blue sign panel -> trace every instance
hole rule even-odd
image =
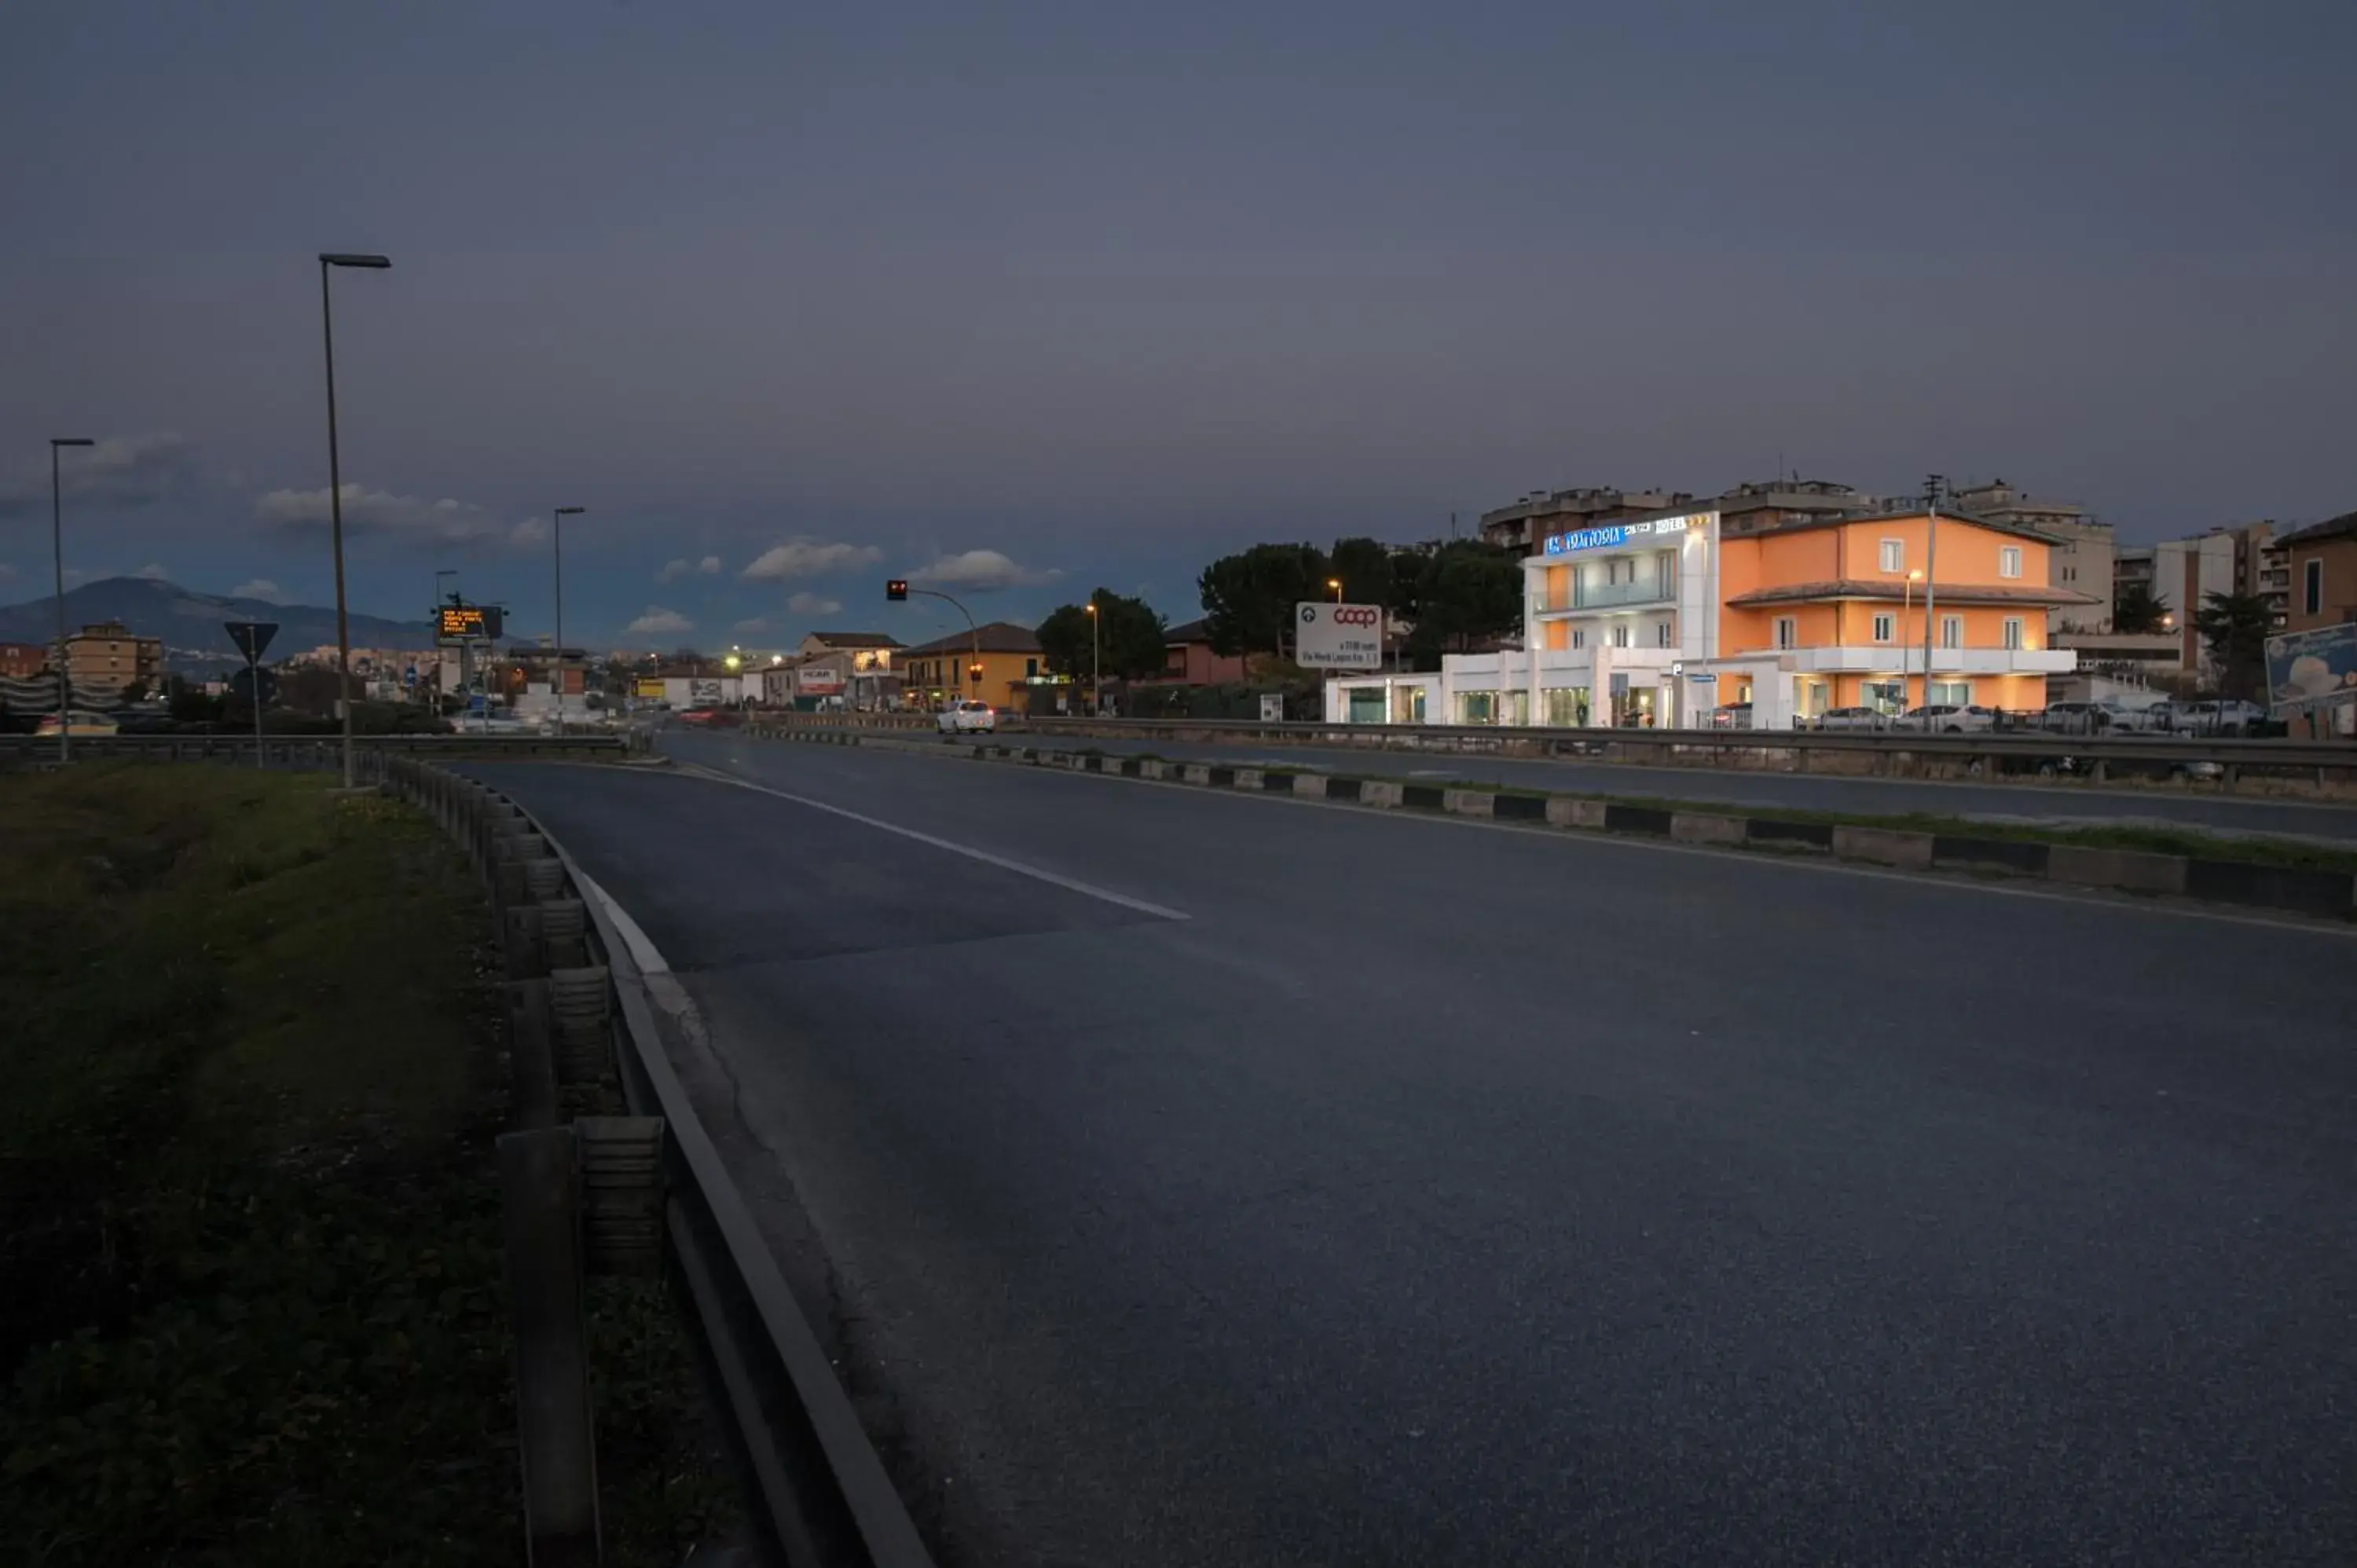
[[[1544,542],[1543,553],[1552,555],[1617,546],[1629,542],[1632,539],[1681,533],[1707,521],[1710,514],[1692,514],[1682,516],[1598,526],[1549,536]]]

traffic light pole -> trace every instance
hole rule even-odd
[[[893,580],[888,586],[888,597],[905,598],[911,596],[937,598],[958,608],[968,622],[973,651],[973,661],[970,672],[979,693],[981,674],[981,650],[979,645],[978,629],[970,611],[961,601],[944,593],[909,586],[899,580]],[[964,681],[958,683],[962,694],[964,689]]]
[[[250,655],[248,659],[249,689],[253,713],[255,747],[257,769],[265,767],[263,720],[263,693],[260,670],[257,660]]]

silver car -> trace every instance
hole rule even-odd
[[[1894,722],[1893,727],[1903,730],[1953,734],[1991,731],[1996,727],[1996,710],[1975,704],[1932,704],[1912,709]]]
[[[1878,731],[1890,727],[1890,716],[1875,708],[1864,706],[1849,706],[1831,709],[1817,717],[1814,727],[1824,732],[1867,732]]]

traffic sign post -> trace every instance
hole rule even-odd
[[[277,623],[242,621],[225,622],[225,629],[244,656],[247,695],[253,703],[256,764],[258,769],[264,766],[263,709],[274,686],[274,680],[260,668],[260,660],[279,628]]]

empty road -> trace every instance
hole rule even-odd
[[[2357,1554],[2357,1079],[2344,935],[2186,912],[963,762],[715,736],[667,736],[672,753],[761,789],[673,772],[533,764],[477,767],[554,832],[683,975],[737,1084],[748,1191],[826,1260],[808,1308],[832,1329],[947,1564],[2345,1563]]]

